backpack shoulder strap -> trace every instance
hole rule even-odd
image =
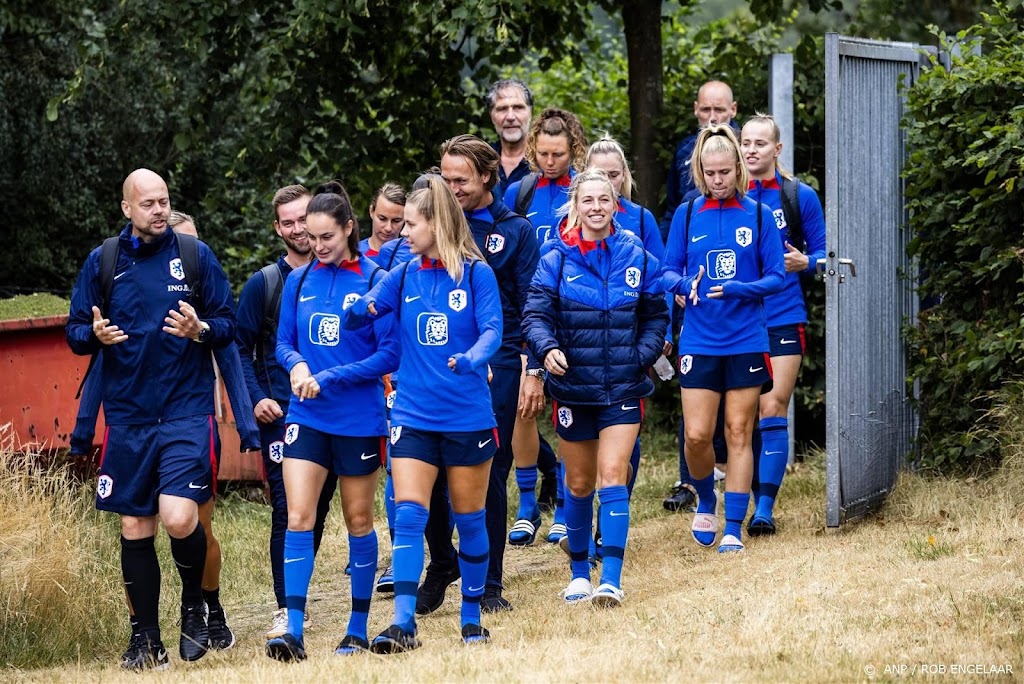
[[[108,312],[108,307],[112,293],[115,271],[119,254],[119,236],[113,236],[104,240],[101,247],[99,279],[100,301],[99,307],[105,317]]]
[[[371,290],[374,285],[374,281],[378,273],[384,270],[381,266],[377,266],[372,272],[368,280],[368,286]]]
[[[641,242],[645,244],[645,217],[646,211],[642,205],[640,208],[640,222],[639,229]]]
[[[517,193],[513,209],[518,214],[525,216],[527,210],[532,202],[539,180],[540,176],[539,172],[532,172],[523,178]]]
[[[396,316],[400,321],[403,301],[404,284],[409,266],[412,261],[408,261],[400,266],[401,272],[398,289],[398,299],[395,311]]]
[[[278,315],[283,287],[283,277],[279,266],[276,262],[262,267],[260,271],[264,277],[265,283],[264,310],[264,319],[267,321],[274,321],[276,328],[276,322]]]
[[[393,268],[395,258],[403,242],[400,242],[392,251],[385,268],[389,271]],[[400,240],[404,240],[404,238],[400,238]]]
[[[176,234],[178,247],[186,282],[189,287],[191,303],[199,312],[202,303],[201,288],[201,278],[199,264],[199,242],[194,236],[183,234]]]
[[[804,252],[806,248],[806,241],[804,236],[798,195],[799,187],[799,182],[796,178],[789,179],[783,176],[781,186],[782,209],[789,232],[790,244]]]

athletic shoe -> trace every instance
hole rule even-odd
[[[281,637],[287,632],[288,626],[288,618],[286,608],[279,608],[272,613],[272,626],[266,633],[266,638],[271,639]]]
[[[697,499],[696,494],[691,485],[681,483],[673,487],[672,491],[668,497],[663,500],[663,505],[664,509],[674,512],[682,510],[685,511],[691,511],[695,510]]]
[[[512,611],[513,608],[510,602],[502,596],[500,588],[487,586],[480,604],[481,611],[485,613],[494,613],[508,611]]]
[[[139,671],[150,669],[159,670],[165,670],[169,668],[169,659],[165,648],[160,640],[150,641],[144,634],[131,634],[127,650],[122,654],[120,665],[124,670]]]
[[[423,583],[418,587],[416,603],[416,614],[425,615],[434,612],[443,604],[447,588],[461,577],[460,569],[457,563],[451,568],[447,570],[437,570],[433,563],[428,565]]]
[[[624,597],[624,592],[619,588],[609,583],[603,583],[594,591],[590,598],[592,603],[597,607],[612,608],[620,606]]]
[[[377,580],[375,589],[377,593],[394,593],[395,588],[394,583],[393,565],[389,564]]]
[[[271,639],[265,644],[265,652],[268,657],[283,662],[300,661],[306,659],[303,641],[291,634],[287,632],[281,636]]]
[[[421,646],[421,642],[416,638],[415,632],[407,632],[397,625],[392,625],[373,639],[369,649],[374,653],[381,654],[392,654],[406,652],[417,648]]]
[[[745,548],[741,540],[732,535],[724,535],[721,540],[718,550],[719,553],[742,552]]]
[[[554,510],[557,492],[557,479],[554,473],[543,475],[537,499],[539,509],[543,512],[550,512]]]
[[[593,593],[594,589],[589,579],[585,578],[575,578],[569,584],[560,594],[566,603],[573,604],[589,600]]]
[[[179,645],[179,655],[183,661],[194,661],[204,657],[210,645],[210,640],[206,617],[205,603],[190,607],[181,606],[181,635]]]
[[[776,535],[776,525],[772,519],[754,516],[750,521],[747,528],[748,535],[751,537]]]
[[[335,654],[342,656],[349,656],[368,651],[370,647],[369,642],[364,638],[353,635],[346,635],[335,650]]]
[[[463,639],[466,644],[478,644],[490,642],[490,635],[488,630],[477,624],[467,624],[462,627],[462,635]]]
[[[214,650],[228,650],[234,645],[235,641],[234,635],[226,623],[226,615],[223,607],[218,607],[214,609],[207,608],[207,622],[210,644],[210,648]]]
[[[542,521],[539,508],[535,508],[530,518],[521,518],[516,521],[511,528],[508,537],[508,544],[514,546],[527,546],[531,545],[535,542],[538,530]]]
[[[345,575],[347,576],[351,576],[351,561],[349,561],[346,566],[345,569]]]
[[[552,523],[546,539],[548,543],[557,544],[561,539],[567,535],[566,525],[562,523]]]

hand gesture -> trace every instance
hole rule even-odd
[[[700,300],[698,293],[698,285],[705,271],[704,266],[701,265],[697,274],[692,283],[690,292],[688,297],[692,305],[696,306]]]
[[[194,307],[187,302],[180,300],[178,302],[180,311],[170,310],[168,317],[165,318],[166,325],[161,330],[177,337],[183,338],[196,339],[201,329],[200,320]]]
[[[254,407],[253,412],[257,422],[268,425],[284,415],[279,403],[269,397],[260,400]]]
[[[128,339],[128,336],[115,325],[112,325],[108,319],[103,318],[100,309],[96,306],[92,307],[93,318],[92,329],[96,337],[103,345],[108,346],[120,343]]]
[[[300,393],[300,389],[307,378],[312,377],[307,363],[303,361],[296,364],[290,371],[290,383],[293,394],[301,399]]]
[[[299,398],[300,403],[306,398],[312,399],[317,397],[321,389],[320,386],[315,377],[310,375],[298,383],[297,390],[296,388],[295,393]]]
[[[809,265],[809,257],[788,242],[783,243],[786,250],[784,257],[784,261],[785,269],[787,273],[801,272],[807,269]]]
[[[564,376],[569,368],[565,355],[560,349],[553,349],[546,354],[544,361],[544,365],[547,371],[557,376]]]
[[[458,375],[464,375],[472,372],[473,370],[470,358],[465,353],[457,353],[448,359],[448,366],[452,371]]]

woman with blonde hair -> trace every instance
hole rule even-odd
[[[484,508],[491,462],[496,450],[496,422],[489,398],[487,362],[500,346],[502,337],[502,311],[496,277],[477,248],[457,198],[440,178],[430,178],[425,189],[414,191],[407,199],[403,232],[412,254],[419,257],[397,267],[346,311],[344,327],[355,328],[392,313],[398,318],[402,349],[401,380],[391,412],[391,460],[396,503],[393,557],[395,588],[394,623],[371,642],[372,652],[393,653],[417,648],[415,613],[417,584],[424,565],[423,539],[432,488],[440,468],[445,467],[454,522],[459,531],[459,561],[462,580],[462,635],[465,643],[489,642],[489,632],[480,625],[480,602],[484,591],[489,555]]]

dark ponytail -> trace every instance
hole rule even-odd
[[[340,180],[331,180],[317,187],[306,211],[307,216],[314,214],[325,214],[331,217],[342,230],[351,220],[353,228],[348,237],[348,244],[349,250],[355,257],[360,254],[358,249],[359,235],[349,195]]]

